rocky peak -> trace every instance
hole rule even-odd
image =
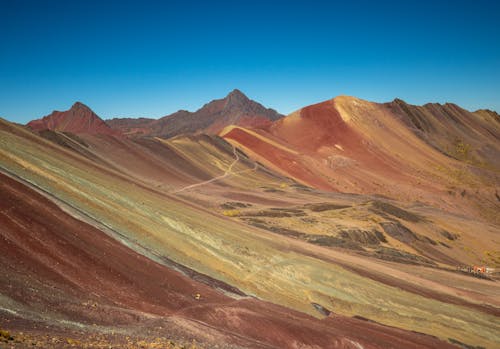
[[[96,114],[87,106],[80,102],[76,102],[66,111],[55,111],[41,119],[34,120],[28,123],[28,126],[35,130],[43,130],[47,129],[57,131],[61,131],[74,133],[103,134],[117,135],[120,132],[113,130]]]
[[[81,102],[78,101],[74,103],[70,109],[71,110],[75,111],[79,110],[84,111],[88,111],[92,112],[92,110],[87,106]]]
[[[98,115],[93,112],[89,107],[84,104],[80,102],[75,102],[72,106],[68,111],[72,117],[84,118],[93,119],[100,119]]]
[[[239,89],[235,89],[229,93],[226,97],[227,99],[244,100],[249,100],[247,96],[241,91]]]
[[[226,101],[225,106],[227,108],[240,108],[250,103],[250,99],[243,93],[239,90],[235,89],[229,93],[225,98]]]
[[[112,120],[108,123],[114,128],[120,130],[125,134],[135,136],[140,135],[166,137],[172,137],[181,134],[185,134],[203,132],[210,134],[216,134],[223,128],[229,125],[256,126],[267,124],[284,116],[274,110],[266,108],[260,104],[248,98],[244,93],[236,88],[223,98],[213,100],[194,112],[190,112],[185,110],[180,110],[172,114],[163,117],[157,120],[147,119],[137,122],[130,119],[120,119]]]

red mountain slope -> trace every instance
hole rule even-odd
[[[76,102],[68,111],[55,111],[49,115],[40,119],[34,120],[28,123],[29,127],[36,131],[47,130],[75,133],[97,134],[120,135],[118,131],[112,129],[98,116],[88,107],[80,102]]]
[[[500,124],[491,113],[473,114],[452,104],[415,107],[398,100],[387,104],[372,103],[355,98],[342,96],[322,103],[306,107],[266,127],[259,128],[228,127],[220,133],[226,140],[243,149],[256,160],[303,183],[320,189],[367,194],[378,194],[410,201],[422,201],[448,208],[458,205],[471,209],[470,205],[462,203],[470,199],[480,206],[481,214],[490,216],[498,206],[494,188],[500,181],[498,172],[500,168]],[[457,193],[465,192],[458,201]],[[469,196],[462,200],[467,192]]]

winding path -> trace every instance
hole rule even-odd
[[[240,159],[240,158],[237,152],[236,147],[233,146],[233,153],[235,158],[233,162],[232,162],[224,173],[224,174],[214,177],[209,180],[198,183],[192,184],[179,189],[172,192],[172,194],[176,194],[186,190],[205,185],[216,181],[221,180],[231,175],[234,175],[250,171],[255,171],[257,168],[257,163],[255,163],[254,168],[235,172],[232,171],[233,168]]]

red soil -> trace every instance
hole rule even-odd
[[[448,159],[431,147],[420,149],[425,145],[415,137],[407,140],[408,134],[398,134],[399,127],[393,133],[390,128],[395,125],[402,125],[399,117],[387,110],[388,120],[372,120],[371,109],[364,104],[354,111],[351,120],[345,120],[339,111],[341,100],[334,99],[306,107],[291,115],[273,122],[271,126],[264,125],[260,128],[247,131],[243,128],[236,128],[224,134],[224,138],[242,147],[256,160],[284,175],[315,188],[326,190],[364,194],[380,194],[403,200],[421,200],[427,203],[442,205],[441,194],[447,184],[432,180],[428,173],[436,172],[437,165],[449,166]],[[360,123],[373,121],[376,126],[372,129],[360,127]],[[406,146],[403,150],[388,148],[391,144]],[[419,156],[414,158],[412,151],[416,151]],[[435,157],[427,156],[431,152]]]
[[[300,120],[295,123],[290,123],[285,119],[281,119],[274,123],[270,132],[300,149],[304,149],[308,151],[315,152],[324,146],[333,146],[337,144],[341,145],[349,155],[363,151],[365,147],[362,144],[362,137],[348,125],[344,121],[331,100],[303,108],[300,112]]]
[[[369,192],[374,190],[372,181],[377,177],[402,181],[409,181],[401,171],[400,165],[392,158],[379,151],[349,124],[344,121],[335,107],[334,101],[327,101],[303,108],[298,115],[290,116],[276,121],[270,126],[265,125],[259,130],[255,130],[265,139],[269,139],[282,145],[293,152],[288,152],[242,129],[236,128],[225,134],[224,138],[231,139],[257,155],[258,160],[282,173],[318,189],[339,191],[344,190],[358,192]],[[349,167],[329,165],[330,156],[336,156],[350,163]],[[349,188],[339,187],[339,183],[331,182],[327,177],[351,183]]]
[[[362,166],[375,172],[382,173],[391,177],[400,177],[400,171],[397,165],[392,163],[392,159],[386,156],[379,151],[349,124],[344,121],[336,108],[333,100],[323,102],[303,108],[300,112],[300,118],[298,122],[291,123],[284,119],[279,120],[272,125],[271,129],[271,133],[288,143],[293,145],[298,149],[311,153],[319,153],[323,147],[333,148],[339,145],[343,150],[339,152],[342,156],[346,156],[359,162]]]
[[[243,342],[252,347],[265,346],[276,348],[314,346],[325,348],[355,348],[357,343],[366,348],[404,347],[409,348],[450,348],[454,347],[432,337],[387,327],[357,319],[335,316],[321,320],[265,302],[250,298],[235,300],[205,284],[195,281],[180,273],[157,263],[139,254],[93,227],[68,215],[41,195],[9,177],[0,173],[0,266],[2,273],[0,280],[0,293],[25,308],[52,319],[59,317],[88,324],[92,323],[114,325],[134,323],[140,325],[147,313],[159,316],[184,318],[196,321],[209,328],[223,334],[225,338],[236,343]],[[13,317],[0,309],[0,320]],[[195,293],[201,294],[201,299],[195,300]]]
[[[264,141],[240,128],[234,128],[224,135],[225,139],[233,140],[250,150],[268,162],[267,165],[293,178],[298,179],[316,187],[322,189],[332,189],[332,186],[327,182],[323,180],[309,168],[303,166],[303,165],[300,161],[300,156],[289,152]]]

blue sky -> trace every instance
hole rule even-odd
[[[210,100],[223,97],[234,88],[240,89],[250,97],[283,113],[288,113],[303,106],[344,94],[381,102],[399,98],[415,104],[430,102],[454,102],[468,109],[488,108],[500,111],[500,6],[498,1],[293,1],[125,1],[52,1],[0,0],[0,117],[23,123],[56,110],[65,110],[78,100],[88,105],[101,117],[160,117],[181,109],[195,110]]]

